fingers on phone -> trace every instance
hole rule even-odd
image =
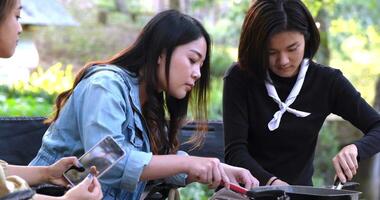
[[[95,176],[98,176],[99,175],[99,171],[97,171],[96,166],[91,166],[90,170],[88,171]]]
[[[86,169],[82,166],[76,166],[75,165],[71,166],[68,170],[75,170],[80,172],[84,172],[85,170]]]

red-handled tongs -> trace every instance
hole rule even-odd
[[[251,199],[258,199],[266,197],[272,197],[273,199],[286,200],[288,199],[288,197],[283,190],[275,189],[270,189],[261,191],[247,190],[247,189],[236,184],[230,183],[229,188],[231,190],[238,193],[246,196]]]

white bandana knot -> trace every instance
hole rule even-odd
[[[306,73],[308,69],[309,65],[309,59],[304,59],[302,62],[298,76],[296,82],[291,91],[285,102],[281,102],[281,101],[274,86],[270,83],[267,81],[265,81],[265,85],[269,96],[278,104],[280,110],[276,112],[273,116],[273,119],[268,123],[268,127],[270,131],[272,131],[278,128],[281,121],[282,116],[286,111],[293,114],[298,117],[305,117],[311,114],[311,113],[300,111],[289,107],[294,102],[300,91],[302,87]],[[267,72],[267,76],[270,81],[272,81],[268,73]]]

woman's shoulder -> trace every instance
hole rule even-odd
[[[133,73],[121,67],[114,65],[106,64],[108,65],[94,65],[87,69],[83,79],[81,80],[90,84],[97,84],[106,85],[110,84],[125,85],[129,88],[134,87],[132,86],[138,85],[138,77]]]
[[[244,69],[236,62],[235,62],[231,64],[231,65],[226,71],[224,75],[224,79],[226,83],[230,83],[233,82],[241,87],[246,87],[248,86],[253,87],[260,86],[264,84],[264,82],[259,79],[251,74],[251,73]]]
[[[328,79],[333,80],[340,78],[344,75],[343,74],[340,69],[336,68],[326,65],[320,64],[315,62],[311,62],[310,67],[310,74],[313,74],[315,78],[316,77],[318,77],[320,79],[324,80]]]
[[[104,96],[107,93],[123,98],[126,98],[126,95],[130,93],[131,90],[136,90],[137,86],[134,85],[132,80],[128,76],[121,73],[120,70],[122,69],[117,69],[117,67],[110,65],[94,65],[87,69],[84,76],[75,88],[74,93],[78,95],[81,94],[88,93],[89,91],[98,93],[102,91]]]
[[[224,78],[239,78],[237,79],[247,78],[247,73],[245,73],[245,72],[240,66],[237,62],[233,62],[235,63],[232,63],[230,67],[225,71]]]
[[[94,65],[90,67],[86,70],[84,78],[97,79],[108,79],[121,78],[122,81],[123,79],[124,78],[125,78],[129,79],[130,77],[125,75],[128,75],[128,71],[123,69],[120,67],[115,65],[105,64]]]
[[[326,65],[325,65],[318,63],[312,61],[310,65],[312,70],[319,74],[329,75],[331,76],[335,76],[342,73],[341,72],[339,69]]]

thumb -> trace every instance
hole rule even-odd
[[[79,162],[77,158],[74,156],[70,156],[72,157],[66,157],[61,159],[59,162],[63,162],[61,163],[68,168],[69,167],[74,165],[77,166]]]
[[[81,185],[87,187],[89,187],[93,181],[94,177],[93,174],[89,173],[85,179],[78,185]]]

